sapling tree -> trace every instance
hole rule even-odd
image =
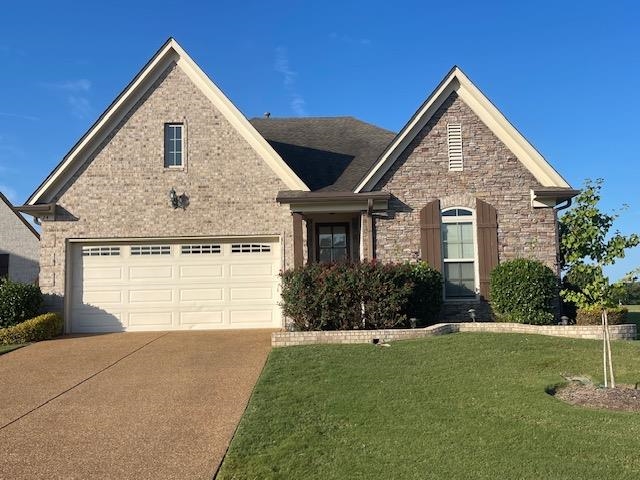
[[[623,235],[617,230],[611,233],[614,223],[619,216],[619,212],[607,213],[600,211],[598,204],[601,198],[602,179],[592,180],[587,179],[582,191],[575,199],[574,207],[566,212],[559,220],[561,262],[563,269],[583,279],[578,290],[561,289],[561,294],[565,299],[573,303],[579,308],[598,308],[601,312],[603,331],[603,358],[605,387],[608,386],[607,377],[607,365],[612,388],[615,388],[609,336],[607,309],[615,305],[614,300],[617,286],[611,283],[604,273],[604,267],[610,265],[625,257],[625,251],[640,244],[640,238],[637,234]]]

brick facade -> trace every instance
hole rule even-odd
[[[252,235],[281,236],[284,267],[291,267],[293,262],[292,223],[288,207],[279,205],[275,200],[278,191],[287,188],[285,184],[193,83],[181,69],[174,64],[168,68],[61,191],[55,201],[59,205],[56,220],[43,222],[42,243],[42,260],[40,280],[43,291],[59,301],[64,292],[66,240],[71,239],[213,236],[239,236]],[[165,122],[182,122],[185,128],[186,160],[184,169],[164,169],[164,126]],[[172,186],[180,196],[184,191],[190,203],[185,210],[171,208],[168,193]]]
[[[17,217],[15,212],[0,198],[0,254],[9,254],[9,279],[19,282],[33,283],[37,281],[39,269],[39,240],[29,228]]]
[[[556,213],[552,208],[531,208],[530,188],[541,186],[529,171],[456,94],[452,93],[377,185],[375,189],[391,192],[390,209],[392,213],[390,218],[375,218],[375,248],[377,258],[382,261],[401,261],[414,259],[420,252],[420,225],[419,212],[428,202],[439,199],[443,208],[457,206],[475,209],[477,197],[490,204],[498,211],[498,252],[500,261],[522,257],[538,259],[557,271]],[[448,122],[462,124],[464,168],[462,172],[448,172],[447,127]],[[472,304],[458,304],[445,305],[445,318],[469,319],[466,311]],[[486,305],[480,305],[480,315],[487,319],[489,313]]]

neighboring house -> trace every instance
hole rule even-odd
[[[41,287],[64,307],[67,332],[212,328],[282,327],[279,299],[279,271],[311,261],[377,260],[398,262],[423,258],[446,275],[444,317],[465,319],[471,305],[486,316],[489,271],[500,261],[518,257],[535,257],[557,270],[557,206],[566,205],[576,193],[457,67],[452,69],[398,135],[353,118],[246,119],[172,38],[168,40],[20,209],[42,219]]]
[[[22,216],[19,212],[15,210],[10,201],[0,192],[0,278],[7,278],[15,282],[34,283],[38,282],[39,267],[38,263],[40,238],[38,233]]]

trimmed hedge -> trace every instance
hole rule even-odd
[[[0,329],[0,344],[17,344],[26,343],[50,339],[62,333],[63,327],[63,320],[62,316],[56,313],[46,313],[7,328]]]
[[[600,307],[594,306],[595,307],[581,308],[577,310],[576,319],[576,325],[601,325],[602,321],[601,318],[602,310]],[[626,323],[627,317],[628,309],[623,307],[607,307],[607,318],[609,325],[617,325]]]
[[[337,330],[390,328],[408,325],[408,318],[415,317],[420,319],[421,324],[433,322],[439,312],[442,299],[442,275],[424,263],[412,264],[381,264],[374,261],[350,264],[323,264],[315,263],[282,273],[282,306],[284,315],[290,319],[297,330]]]
[[[42,294],[40,289],[37,285],[15,282],[8,280],[0,280],[0,327],[10,327],[33,317],[38,314],[43,302]]]
[[[497,321],[507,322],[536,324],[540,325],[554,323],[554,303],[557,299],[558,279],[551,269],[537,260],[523,259],[516,259],[501,263],[492,271],[490,284],[491,304]]]

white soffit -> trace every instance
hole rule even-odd
[[[30,197],[27,204],[34,205],[43,201],[51,201],[57,190],[74,175],[97,146],[101,144],[115,127],[141,98],[172,62],[176,63],[258,154],[290,189],[306,191],[310,190],[282,159],[279,155],[248,121],[244,116],[197,65],[174,39],[170,38],[126,88],[71,150],[62,161]]]
[[[512,152],[543,186],[563,188],[571,187],[562,177],[502,114],[489,100],[469,79],[458,67],[454,67],[386,149],[378,161],[356,188],[354,193],[371,191],[410,143],[424,127],[452,92],[456,93],[487,126]]]

